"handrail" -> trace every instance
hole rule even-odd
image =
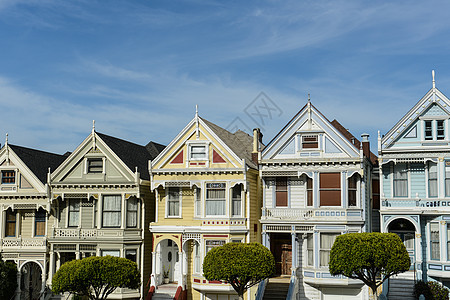
[[[257,291],[255,296],[255,300],[262,300],[264,296],[264,292],[268,281],[269,279],[267,278],[265,279],[259,283]]]
[[[286,299],[286,300],[290,300],[294,298],[293,297],[295,293],[295,289],[297,278],[295,275],[292,275],[290,281],[288,293]]]

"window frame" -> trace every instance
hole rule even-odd
[[[131,197],[127,199],[126,200],[127,209],[126,212],[126,227],[129,228],[138,228],[139,220],[139,212],[140,202],[138,198],[136,197]],[[136,209],[130,210],[130,201],[136,201],[136,204],[135,202]],[[135,216],[134,221],[135,219],[135,223],[134,225],[130,225],[129,223],[131,218],[130,217],[131,214]]]
[[[242,210],[243,188],[242,184],[235,184],[231,189],[231,217],[242,217]],[[238,205],[239,207],[239,213],[237,214],[235,214],[235,203],[237,207]],[[238,198],[234,196],[239,195],[239,198]]]
[[[427,181],[428,197],[431,198],[437,198],[439,194],[438,175],[438,164],[433,162],[428,162],[427,165]],[[435,192],[432,196],[431,191],[432,190],[431,186],[433,184]],[[434,167],[435,171],[431,172],[431,167]]]
[[[128,259],[138,264],[138,254],[139,252],[137,248],[128,248],[130,249],[125,249],[124,258]],[[135,252],[134,256],[135,254],[135,260],[133,260],[127,257],[129,255],[127,254],[131,252],[133,251]]]
[[[441,120],[436,120],[436,140],[445,140],[445,120]],[[441,133],[439,132],[442,131]]]
[[[202,189],[196,186],[194,186],[194,210],[195,217],[202,217]]]
[[[16,237],[17,231],[17,212],[14,211],[10,208],[6,210],[5,223],[5,237]],[[13,234],[10,234],[10,226],[14,227],[13,228]],[[8,218],[11,217],[11,219]],[[12,224],[14,225],[9,225]]]
[[[307,176],[306,177],[306,183],[305,181],[306,187],[306,193],[307,207],[312,207],[314,206],[313,191],[313,179]]]
[[[121,228],[122,224],[122,204],[123,196],[120,194],[103,194],[102,197],[101,218],[101,227],[104,228]],[[116,197],[114,200],[120,199],[118,204],[120,204],[118,209],[105,209],[106,199],[110,198],[112,202],[113,198],[111,197]],[[117,215],[118,213],[119,217],[118,220],[118,224],[109,225],[105,225],[105,219],[106,221],[105,215],[108,215],[106,214]]]
[[[342,207],[342,181],[341,183],[342,177],[342,172],[320,172],[319,175],[319,191],[320,207]],[[335,200],[332,201],[329,199],[330,195],[327,195],[326,199],[327,203],[323,203],[325,199],[326,194],[331,194],[328,192],[332,192],[336,193],[339,203]],[[335,177],[333,180],[327,179],[331,181],[335,181],[329,186],[327,185],[331,183],[325,181],[325,177],[329,177],[332,176],[338,176],[337,182]],[[334,183],[338,183],[339,187],[331,185]]]
[[[358,184],[360,180],[358,173],[355,173],[351,175],[351,176],[347,178],[347,206],[350,207],[358,207],[358,194],[359,196],[358,189]]]
[[[80,226],[81,208],[81,203],[82,199],[80,198],[69,198],[68,200],[67,213],[67,227],[76,227]],[[73,214],[75,213],[77,214],[76,223],[77,224],[72,224],[71,221],[71,215]],[[75,204],[74,206],[70,205],[73,203],[78,203],[78,208]]]
[[[209,161],[209,142],[205,141],[192,141],[194,142],[189,142],[187,143],[188,149],[188,153],[187,158],[188,156],[188,161]],[[205,151],[192,151],[195,149],[199,149],[201,148],[205,149],[203,150]],[[194,154],[204,154],[200,157],[194,157]]]
[[[433,121],[431,120],[424,120],[424,139],[425,141],[429,141],[434,139],[433,130]]]
[[[40,209],[35,212],[34,221],[34,236],[37,237],[41,237],[46,235],[46,217],[47,215],[45,210],[41,209]],[[42,234],[38,234],[38,230],[43,230]],[[40,229],[42,225],[38,226],[38,224],[42,224],[43,222],[43,227],[44,228]]]
[[[307,251],[306,255],[307,259],[306,258],[307,266],[312,267],[314,266],[314,235],[313,233],[309,233],[308,232],[306,241],[307,245],[306,250]]]
[[[392,179],[393,197],[395,198],[407,198],[409,194],[409,164],[407,163],[399,163],[393,165],[393,174]],[[396,189],[396,185],[397,181],[399,183],[403,182],[404,186],[405,185],[404,189],[406,192],[406,194],[397,194],[400,192]],[[402,172],[406,174],[406,178],[397,178],[397,169],[399,169],[398,173],[402,173]],[[403,170],[399,167],[404,166]]]
[[[225,217],[227,214],[226,204],[227,202],[227,184],[223,182],[208,182],[210,183],[206,183],[205,196],[205,215],[208,217]],[[222,207],[223,214],[209,214],[208,205],[212,202],[220,202],[218,201],[223,202]],[[207,191],[212,190],[223,191],[223,194],[224,192],[223,198],[209,198],[208,196],[209,192]]]
[[[1,184],[13,185],[16,184],[16,171],[14,170],[8,169],[6,170],[1,170]],[[11,180],[12,178],[12,181],[10,182],[7,181]],[[4,175],[7,174],[10,173],[10,175]]]
[[[440,247],[440,223],[436,222],[430,222],[429,231],[430,235],[429,233],[430,240],[429,238],[430,248],[430,260],[440,261],[441,254]],[[437,227],[437,231],[432,228],[435,226]],[[436,235],[435,237],[436,231],[437,233],[437,239],[435,239]],[[437,256],[434,255],[437,254]]]
[[[317,134],[302,134],[301,137],[301,150],[307,150],[305,151],[312,150],[317,150],[320,148],[319,141],[319,135]]]
[[[327,267],[329,266],[329,262],[331,249],[333,244],[336,239],[341,233],[329,232],[322,232],[320,233],[319,248],[320,246],[319,255],[319,266],[323,268],[323,267]],[[325,248],[322,243],[323,240],[322,239],[323,236],[334,236],[334,240],[331,244],[329,248]],[[328,253],[328,262],[327,264],[323,264],[323,255],[324,253]]]
[[[86,167],[86,173],[89,174],[102,174],[104,171],[104,159],[101,157],[89,157],[87,158]],[[100,162],[100,165],[97,165],[91,163],[95,163],[96,162]],[[100,170],[97,169],[102,169]]]
[[[289,181],[288,177],[276,177],[275,180],[275,207],[289,207]],[[283,201],[287,202],[285,203],[285,205]]]
[[[166,190],[166,218],[180,218],[182,215],[182,187],[168,187]],[[171,214],[171,205],[172,201],[174,203],[178,203],[178,214]],[[171,198],[171,190],[173,191],[177,190],[178,198],[177,200]]]

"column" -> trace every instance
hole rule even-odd
[[[292,253],[292,262],[291,275],[294,275],[298,266],[298,259],[297,261],[298,255],[298,240],[297,236],[295,232],[292,232],[291,235]]]
[[[16,290],[17,292],[15,298],[15,300],[20,300],[21,296],[21,272],[19,268],[17,275],[17,290]]]
[[[151,281],[151,285],[149,286],[155,286],[156,288],[156,282],[155,278],[156,274],[156,253],[154,252],[152,252],[152,266]]]
[[[179,273],[178,286],[181,286],[183,290],[184,289],[183,280],[184,279],[183,272],[184,265],[183,260],[183,251],[179,251],[178,253],[179,259],[179,265],[180,263],[179,269]]]
[[[44,293],[43,293],[45,289],[46,285],[46,262],[44,259],[44,269],[41,275],[42,280],[41,293],[41,299],[44,299]]]
[[[48,285],[51,286],[51,280],[53,277],[54,271],[55,259],[54,254],[55,256],[53,249],[53,244],[52,244],[50,249],[50,253],[49,270],[49,281]]]
[[[319,208],[319,198],[318,200],[319,192],[319,173],[318,171],[314,171],[313,174],[313,204],[314,208]]]

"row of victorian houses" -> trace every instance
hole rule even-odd
[[[164,276],[181,287],[188,299],[234,300],[238,298],[226,282],[208,281],[202,276],[202,261],[208,250],[229,242],[259,242],[269,248],[275,256],[277,274],[290,278],[289,296],[293,299],[368,299],[368,291],[361,282],[340,276],[334,277],[327,272],[330,250],[336,237],[343,233],[376,231],[397,233],[404,241],[412,261],[411,269],[403,278],[411,286],[415,279],[436,280],[450,286],[450,192],[450,100],[435,87],[433,74],[433,86],[419,102],[386,134],[378,137],[378,157],[370,152],[369,135],[363,134],[360,141],[336,120],[330,121],[309,101],[266,146],[262,144],[262,133],[256,128],[251,136],[239,130],[232,133],[197,115],[166,147],[153,141],[143,146],[97,132],[95,128],[73,152],[59,155],[10,144],[7,139],[0,151],[0,225],[0,249],[3,259],[15,262],[19,271],[16,299],[50,299],[51,278],[64,262],[85,257],[111,255],[129,258],[137,263],[142,277],[142,284],[139,290],[118,289],[110,297],[116,299],[143,299],[150,288],[164,285]],[[256,299],[258,291],[256,286],[247,293],[247,299]],[[394,284],[383,286],[383,293],[394,294]]]

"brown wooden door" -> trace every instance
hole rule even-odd
[[[281,274],[284,275],[290,275],[291,271],[292,253],[292,246],[289,244],[282,244],[281,247]]]
[[[291,269],[292,257],[291,234],[285,233],[277,233],[279,234],[272,233],[270,239],[271,251],[274,256],[276,264],[276,275],[290,275]]]

